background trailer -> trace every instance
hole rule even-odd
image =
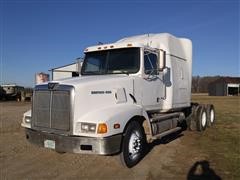
[[[52,72],[52,80],[56,80],[79,76],[81,70],[82,60],[81,58],[78,58],[77,61],[71,64],[66,65],[48,70]]]

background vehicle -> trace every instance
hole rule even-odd
[[[191,103],[192,52],[192,42],[188,39],[182,38],[178,38],[166,33],[160,34],[150,34],[142,35],[121,39],[115,43],[93,46],[85,49],[85,56],[81,71],[81,76],[79,77],[56,81],[47,82],[36,86],[34,91],[32,109],[24,114],[22,126],[26,128],[26,137],[31,143],[60,152],[87,153],[106,155],[110,155],[119,153],[123,164],[128,167],[132,167],[138,163],[144,155],[147,147],[147,143],[182,129],[187,125],[192,130],[196,129],[202,131],[214,122],[214,109],[212,105],[200,105]]]
[[[2,92],[3,99],[16,99],[17,101],[21,101],[21,93],[24,92],[24,87],[16,85],[17,84],[3,84],[5,85],[1,85],[2,90],[3,94]]]
[[[0,86],[0,100],[11,100],[22,101],[31,100],[33,92],[33,89],[31,88],[25,88],[21,86],[19,86],[15,84],[5,84]]]

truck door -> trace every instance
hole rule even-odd
[[[162,103],[162,101],[165,95],[163,80],[163,74],[159,72],[159,67],[158,63],[159,63],[158,53],[157,51],[145,49],[144,52],[144,72],[145,74],[143,79],[142,80],[142,104],[145,108],[146,110],[161,109]]]

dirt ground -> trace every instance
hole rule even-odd
[[[211,153],[202,146],[203,136],[208,140],[208,136],[219,128],[223,128],[217,122],[215,127],[208,128],[204,133],[185,131],[175,136],[171,136],[172,139],[166,139],[157,141],[150,145],[151,149],[141,162],[136,166],[130,169],[125,168],[121,166],[118,156],[101,156],[93,155],[71,154],[70,153],[60,154],[47,149],[37,147],[28,143],[25,138],[24,129],[19,126],[22,118],[22,114],[30,108],[32,104],[25,102],[8,102],[0,102],[0,179],[88,179],[145,179],[194,179],[194,176],[189,176],[193,171],[196,176],[200,175],[202,171],[201,166],[206,169],[206,176],[225,179],[237,179],[236,170],[224,166],[224,161],[228,161],[225,157],[212,156],[212,154],[221,153],[221,149],[211,149]],[[206,142],[214,143],[214,139]],[[239,169],[239,165],[233,167]],[[215,146],[213,143],[211,146]]]

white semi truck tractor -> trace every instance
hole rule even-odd
[[[202,105],[191,103],[192,57],[192,44],[190,40],[185,38],[179,38],[167,33],[162,33],[158,34],[147,34],[124,38],[114,43],[97,45],[86,48],[84,52],[85,56],[81,71],[80,77],[48,82],[42,84],[36,85],[33,94],[32,109],[24,114],[22,125],[25,129],[27,140],[31,143],[60,152],[87,153],[91,154],[108,155],[120,154],[120,158],[123,164],[128,167],[132,167],[138,163],[144,155],[148,143],[180,130],[186,125],[191,129],[196,129],[202,132],[208,126],[213,124],[215,117],[215,113],[213,105]]]

